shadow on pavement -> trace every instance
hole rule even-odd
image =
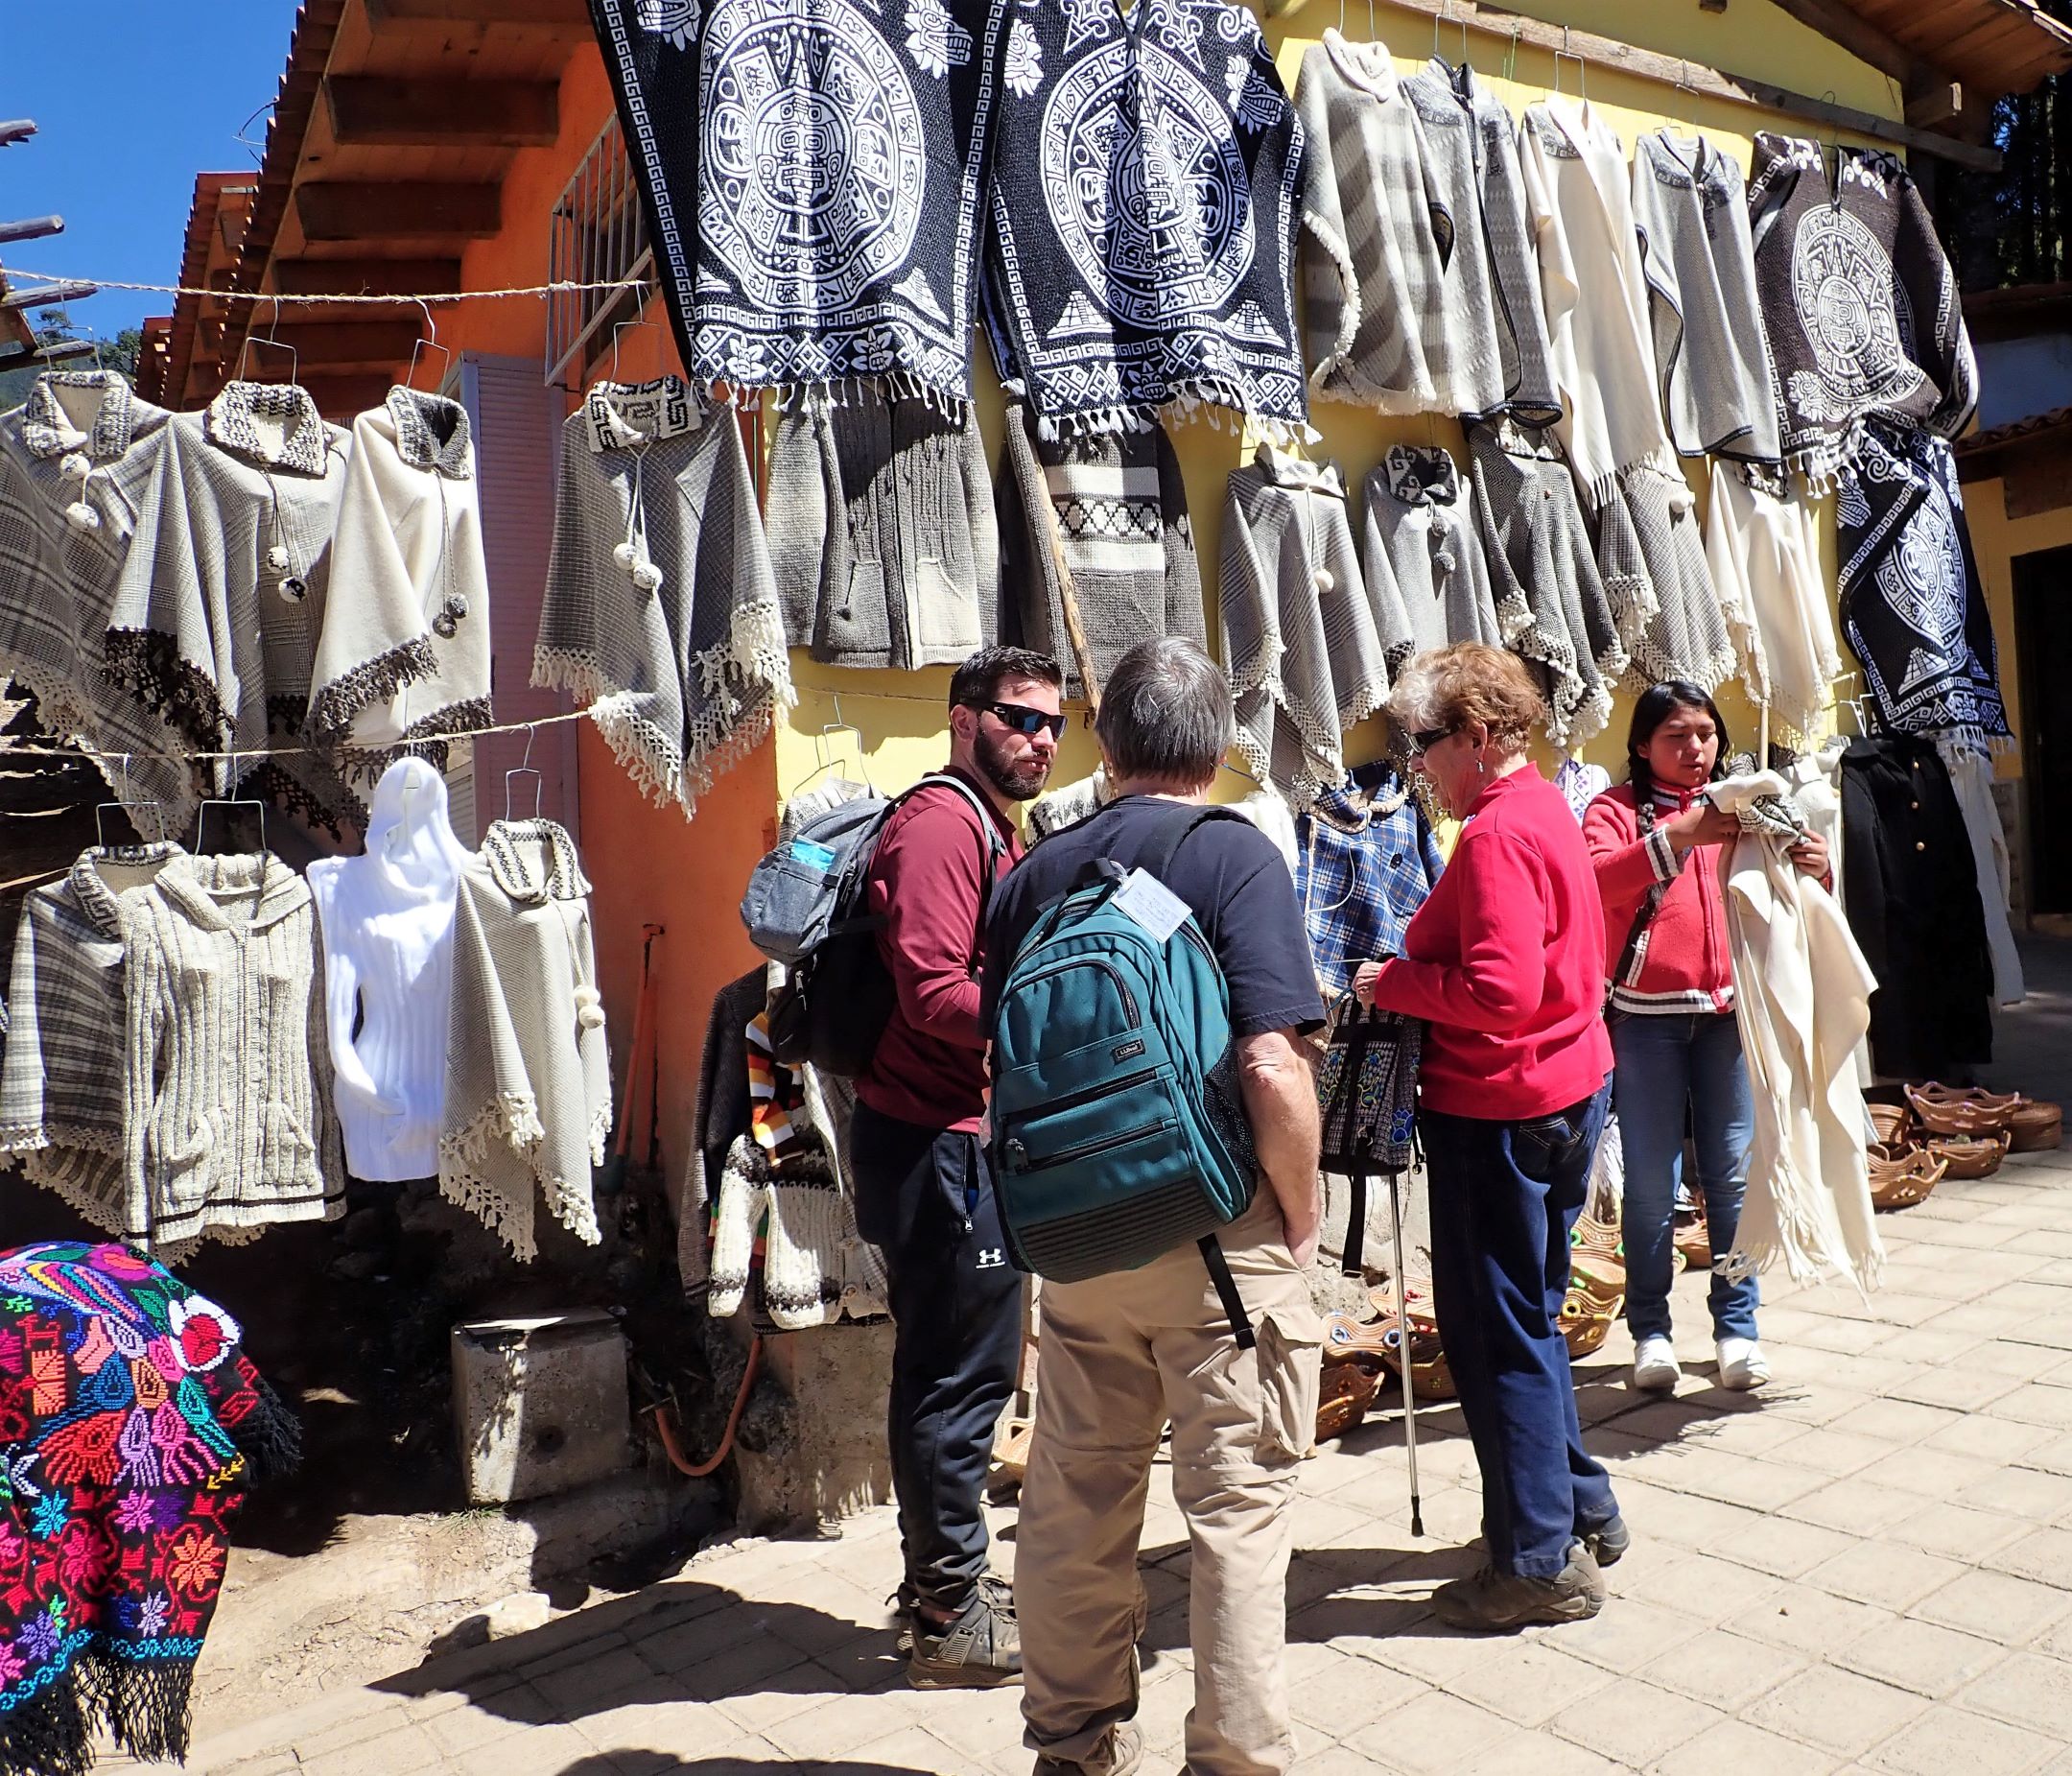
[[[847,1760],[799,1762],[786,1760],[775,1752],[769,1762],[729,1757],[686,1761],[668,1754],[633,1750],[585,1758],[558,1772],[556,1776],[624,1776],[631,1770],[642,1776],[764,1776],[781,1769],[795,1776],[940,1776],[940,1772],[922,1770],[912,1766]]]

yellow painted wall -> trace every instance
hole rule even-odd
[[[1831,91],[1859,109],[1897,117],[1900,103],[1883,77],[1762,0],[1734,0],[1724,14],[1702,13],[1690,0],[1528,0],[1519,11],[1819,96]],[[919,673],[864,672],[820,665],[793,651],[800,703],[777,739],[777,780],[781,795],[812,776],[829,757],[857,761],[880,789],[901,787],[944,762],[947,669]],[[1582,77],[1589,97],[1631,146],[1637,135],[1667,123],[1704,133],[1748,167],[1757,130],[1818,133],[1814,127],[1739,104],[1592,66]],[[1363,0],[1296,0],[1264,25],[1283,80],[1292,91],[1303,53],[1330,25],[1365,38],[1370,18],[1401,72],[1414,72],[1434,53],[1434,21],[1428,14]],[[1198,420],[1169,427],[1184,477],[1202,570],[1212,645],[1217,632],[1216,575],[1225,477],[1250,455],[1251,442],[1236,432]],[[1322,438],[1309,454],[1336,459],[1355,489],[1396,441],[1444,443],[1465,466],[1465,438],[1457,421],[1440,418],[1393,419],[1357,408],[1318,401],[1311,417]],[[1472,28],[1467,34],[1468,59],[1516,114],[1555,89],[1555,56]],[[990,460],[998,467],[1002,405],[986,345],[977,348],[977,411]],[[1623,695],[1605,732],[1584,748],[1584,756],[1618,773],[1631,698]],[[1098,763],[1090,732],[1073,723],[1053,782],[1070,782]],[[1718,699],[1735,744],[1754,746],[1758,722],[1734,682]],[[1384,722],[1377,717],[1347,737],[1348,762],[1371,760],[1386,748]],[[1449,22],[1436,33],[1440,51],[1454,61],[1462,56],[1462,28]],[[1219,778],[1218,796],[1235,801],[1252,786],[1228,770]],[[1821,519],[1825,563],[1832,585],[1832,504]],[[1561,59],[1560,89],[1577,92],[1578,65]],[[1703,517],[1705,462],[1687,465]],[[836,720],[861,730],[861,736],[822,734]]]
[[[2006,513],[2003,481],[1996,479],[1966,483],[1963,493],[1975,556],[2000,655],[2001,683],[2010,723],[2018,738],[2026,731],[2014,649],[2013,561],[2019,555],[2072,544],[2072,506],[2013,520]],[[1996,777],[2012,780],[2022,776],[2022,751],[2016,746],[1994,753]]]

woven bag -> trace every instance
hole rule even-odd
[[[1955,1135],[1932,1137],[1925,1145],[1927,1150],[1944,1163],[1948,1178],[1980,1179],[1996,1172],[2011,1147],[2011,1134],[2004,1128],[1990,1135]]]
[[[1935,1136],[1980,1136],[2008,1131],[2019,1099],[2017,1095],[1995,1095],[1977,1088],[1954,1088],[1933,1083],[1906,1087],[1906,1097],[1916,1118]]]
[[[2011,1121],[2012,1152],[2027,1152],[2055,1148],[2062,1143],[2062,1109],[2056,1102],[2024,1099],[2013,1110]]]

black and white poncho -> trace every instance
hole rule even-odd
[[[1749,187],[1757,291],[1778,389],[1784,456],[1789,463],[1824,485],[1847,451],[1849,427],[1873,413],[1953,438],[1966,424],[1977,400],[1977,371],[1954,276],[1921,196],[1903,165],[1886,152],[1842,147],[1833,185],[1819,143],[1762,131],[1755,136]]]
[[[1846,636],[1862,662],[1880,723],[1901,733],[1945,736],[1978,745],[2011,737],[1998,678],[1995,644],[1966,523],[1953,453],[1945,440],[1919,430],[1872,423],[1862,426],[1838,479],[1837,532],[1841,609]]]
[[[1125,21],[1115,0],[1050,0],[1014,7],[1003,54],[986,287],[987,322],[1002,382],[1024,391],[1043,434],[1126,429],[1168,405],[1209,402],[1236,409],[1273,433],[1301,433],[1307,424],[1306,383],[1290,292],[1305,136],[1253,13],[1222,0],[1139,0]]]
[[[897,392],[927,393],[958,412],[970,394],[970,352],[984,184],[998,99],[999,52],[1009,0],[590,0],[684,362],[693,382],[765,389],[888,378]]]

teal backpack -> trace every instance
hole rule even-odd
[[[1198,1242],[1241,1346],[1254,1339],[1214,1232],[1248,1208],[1256,1188],[1249,1155],[1239,1155],[1210,1115],[1211,1075],[1223,1073],[1232,1039],[1226,983],[1214,955],[1187,907],[1161,881],[1185,838],[1208,820],[1243,817],[1227,809],[1189,809],[1151,862],[1130,872],[1106,858],[1088,864],[1071,888],[1040,914],[1005,973],[994,1019],[991,1151],[998,1203],[1019,1267],[1049,1280],[1073,1282],[1143,1265],[1189,1240]]]

